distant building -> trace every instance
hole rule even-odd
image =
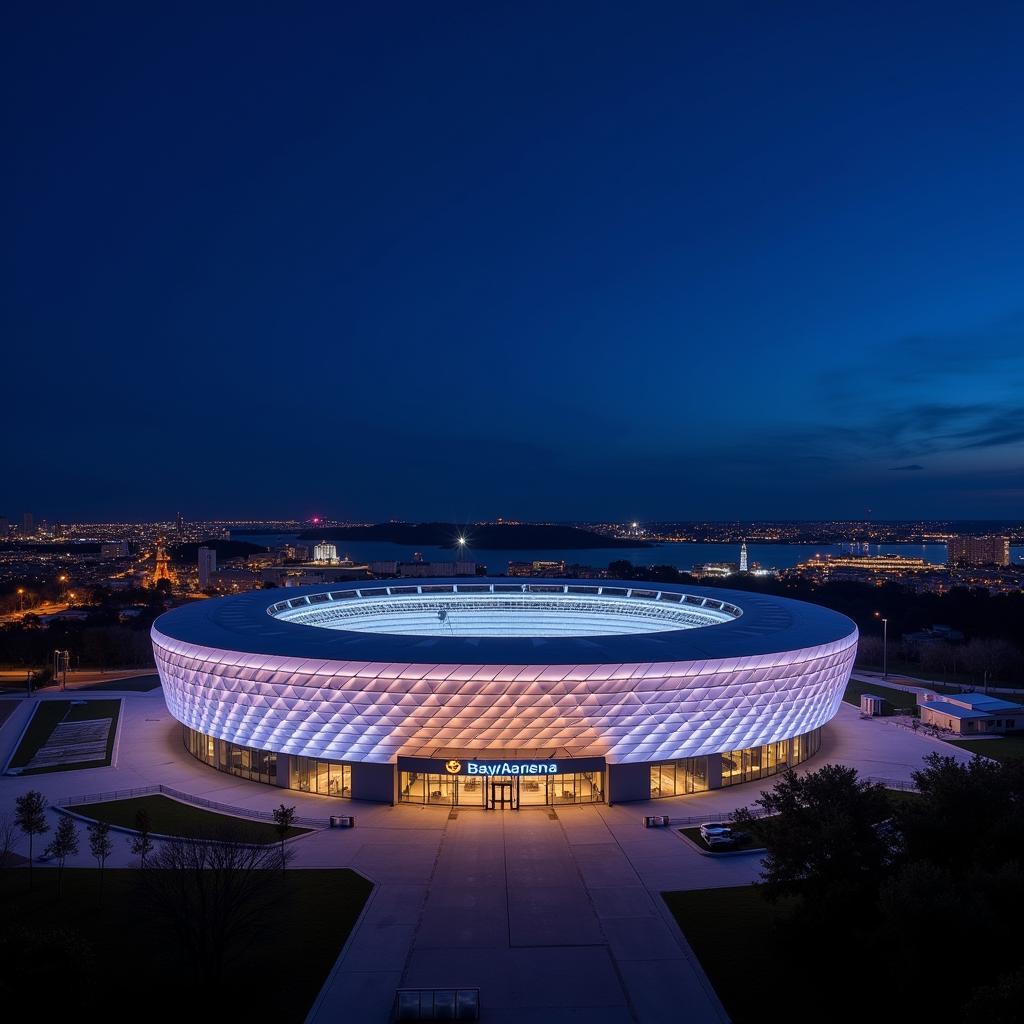
[[[511,561],[507,562],[507,575],[527,577],[532,576],[561,577],[566,575],[567,568],[565,560],[535,560],[531,562]]]
[[[919,695],[918,700],[921,720],[923,724],[952,731],[959,734],[1000,733],[1011,731],[1024,727],[1024,706],[985,694],[971,693],[939,696],[927,693]]]
[[[921,558],[896,555],[851,555],[827,555],[823,557],[817,555],[795,566],[797,570],[817,570],[827,575],[839,571],[855,571],[879,574],[898,574],[934,570],[936,566]]]
[[[101,558],[108,559],[114,559],[128,557],[130,553],[129,541],[116,541],[114,542],[105,542],[101,543]]]
[[[337,564],[338,558],[336,545],[326,542],[322,542],[315,545],[313,561],[318,564],[326,564],[330,565]]]
[[[1008,566],[1010,561],[1010,542],[1008,537],[992,535],[979,536],[954,535],[947,539],[947,564],[951,566],[985,565]]]
[[[0,517],[0,542],[7,540],[10,532],[10,525],[8,517]]]
[[[269,551],[265,551],[248,554],[245,559],[246,566],[252,568],[264,568],[278,564],[282,560],[277,552]]]
[[[401,577],[420,578],[433,578],[467,576],[476,576],[476,563],[472,561],[454,561],[450,562],[397,562],[397,575]]]
[[[270,583],[276,586],[294,587],[322,583],[332,583],[351,580],[366,580],[370,578],[370,566],[340,559],[335,565],[310,563],[311,564],[275,566],[258,570],[258,577],[261,583]]]
[[[25,536],[34,536],[36,531],[35,528],[34,515],[30,512],[24,512],[22,518],[21,533]]]
[[[938,642],[959,643],[965,641],[965,636],[963,632],[955,629],[948,625],[940,624],[933,625],[912,633],[903,634],[902,638],[904,642],[917,644]]]
[[[739,566],[739,572],[748,572],[748,555],[746,542],[745,541],[741,543]]]
[[[737,563],[717,562],[719,563],[706,563],[693,565],[689,573],[697,578],[724,578],[732,575],[739,571],[739,567]]]
[[[217,570],[217,563],[216,550],[203,546],[198,549],[198,569],[199,585],[201,589],[208,589],[211,585],[212,579]]]
[[[533,560],[532,567],[534,574],[548,576],[557,577],[564,576],[566,571],[566,564],[564,560]]]

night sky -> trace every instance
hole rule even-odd
[[[7,10],[3,33],[3,441],[0,447],[0,515],[69,518],[267,517],[318,514],[357,519],[860,518],[1020,516],[1024,510],[1024,9],[1021,4],[288,4],[267,15],[211,15],[211,5],[19,4]]]

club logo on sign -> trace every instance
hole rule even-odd
[[[462,768],[461,762],[457,760],[448,760],[445,766],[448,773],[455,775],[460,773]]]

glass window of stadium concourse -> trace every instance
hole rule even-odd
[[[346,798],[351,796],[351,765],[330,762],[301,756],[296,758],[296,773],[295,788],[301,791]]]
[[[650,794],[652,798],[673,796],[705,791],[708,787],[708,757],[696,757],[651,764],[650,769],[651,778],[650,785]]]
[[[275,784],[277,772],[277,754],[231,743],[210,737],[184,726],[184,741],[189,753],[198,759],[222,771],[253,781]]]
[[[800,763],[816,753],[820,746],[820,728],[804,735],[758,747],[722,753],[722,787],[770,777]]]

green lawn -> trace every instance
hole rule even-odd
[[[91,818],[134,829],[138,812],[145,809],[150,818],[152,833],[188,838],[214,839],[229,838],[262,844],[278,842],[280,838],[272,823],[247,820],[191,806],[163,795],[155,795],[94,804],[76,805],[68,809]],[[309,829],[293,827],[288,832],[288,838],[307,833]]]
[[[111,724],[107,739],[105,756],[101,759],[63,764],[28,770],[22,774],[37,774],[105,766],[110,765],[121,705],[121,700],[88,700],[77,703],[70,699],[38,701],[28,727],[10,764],[9,768],[23,768],[49,739],[55,727],[63,722],[74,722],[110,718]]]
[[[785,1018],[800,1001],[802,981],[794,965],[785,966],[785,953],[773,934],[775,927],[789,912],[789,904],[772,905],[765,901],[756,886],[746,886],[662,893],[664,899],[698,958],[734,1024],[756,1024]]]
[[[0,699],[0,725],[2,725],[6,720],[17,708],[20,703],[16,700],[12,700]]]
[[[6,993],[27,992],[39,1019],[187,1021],[208,1018],[301,1024],[372,889],[371,884],[350,870],[291,870],[285,875],[283,895],[226,969],[226,981],[213,992],[203,992],[188,961],[181,959],[178,942],[169,925],[147,908],[138,870],[106,870],[102,908],[98,905],[96,869],[66,869],[63,897],[56,900],[56,871],[36,870],[34,891],[28,891],[28,873],[23,869],[0,871],[0,986]]]
[[[1024,735],[1015,734],[994,739],[946,741],[973,753],[979,754],[1002,762],[1017,759],[1024,759]]]
[[[890,803],[894,808],[899,805],[905,803],[911,803],[921,799],[921,794],[916,791],[906,790],[886,790],[886,795]]]
[[[77,692],[118,691],[150,692],[161,685],[159,676],[155,673],[149,675],[119,679],[103,680],[75,687]]]
[[[861,695],[865,693],[881,696],[892,706],[916,713],[916,695],[912,692],[896,689],[879,684],[862,682],[852,678],[848,684],[843,699],[847,703],[859,707]]]
[[[897,675],[904,675],[920,679],[951,684],[972,685],[979,681],[973,674],[968,672],[944,673],[923,668],[919,662],[906,661],[890,658],[887,668],[890,676]],[[857,662],[855,668],[867,671],[880,673],[883,665],[876,663],[869,664]]]

